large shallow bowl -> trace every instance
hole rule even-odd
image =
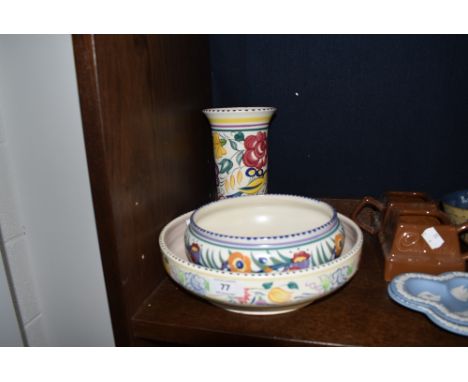
[[[215,269],[249,273],[296,270],[311,268],[334,259],[341,254],[344,240],[344,231],[334,208],[326,203],[317,200],[299,196],[269,194],[220,200],[201,207],[192,214],[185,235],[185,246],[188,259],[200,265]]]
[[[247,314],[273,314],[284,313],[298,309],[308,304],[335,291],[349,281],[357,271],[363,243],[363,236],[359,227],[350,219],[342,215],[338,214],[346,235],[343,252],[340,257],[327,263],[308,269],[284,272],[262,273],[242,273],[211,269],[195,264],[188,260],[184,248],[184,234],[191,212],[172,220],[162,231],[159,238],[159,244],[162,250],[164,266],[171,278],[182,287],[190,292],[219,306],[230,311]]]

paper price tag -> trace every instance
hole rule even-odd
[[[440,247],[444,244],[444,241],[440,235],[434,227],[430,227],[423,231],[421,235],[424,239],[431,249],[436,249]]]
[[[212,285],[213,285],[213,289],[216,294],[228,294],[237,297],[242,297],[244,293],[244,292],[243,288],[238,285],[237,283],[228,281],[220,280],[215,280]]]

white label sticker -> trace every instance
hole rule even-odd
[[[430,227],[423,231],[422,236],[431,249],[436,249],[442,246],[444,242],[444,241],[440,235],[434,227]]]
[[[235,282],[220,280],[214,280],[212,284],[215,293],[218,294],[222,294],[229,295],[237,297],[242,297],[244,293],[244,289]]]

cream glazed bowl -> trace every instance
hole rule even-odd
[[[313,199],[297,196],[268,194],[219,200],[201,207],[191,215],[185,235],[185,247],[188,259],[199,265],[214,269],[251,273],[306,269],[328,262],[341,254],[344,240],[344,231],[334,208],[326,203]]]
[[[359,227],[350,219],[338,213],[346,236],[343,251],[340,257],[321,265],[306,269],[283,272],[261,273],[241,273],[207,268],[196,264],[188,260],[184,247],[183,235],[186,229],[186,222],[192,213],[188,213],[175,219],[164,227],[159,238],[159,244],[162,251],[164,267],[172,279],[184,289],[208,301],[229,311],[246,314],[275,314],[284,313],[296,310],[308,304],[333,292],[348,282],[357,271],[361,254],[363,242],[363,236]]]

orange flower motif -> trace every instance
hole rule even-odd
[[[336,257],[338,257],[341,255],[343,248],[343,243],[344,239],[343,234],[340,233],[335,236],[335,241]]]
[[[233,272],[251,272],[251,262],[249,257],[242,254],[243,253],[237,252],[233,252],[229,257],[228,261],[229,265],[229,269]]]

